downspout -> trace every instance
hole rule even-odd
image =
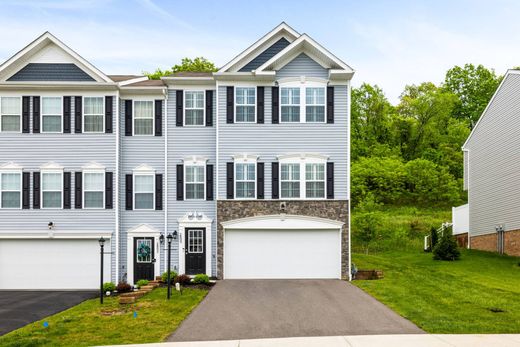
[[[352,282],[351,259],[351,204],[351,188],[350,186],[351,178],[350,159],[351,161],[350,153],[350,149],[351,143],[350,139],[351,127],[351,90],[350,79],[347,85],[347,128],[347,172],[348,177],[347,181],[348,191],[348,244],[348,280]]]
[[[215,180],[216,190],[214,198],[215,202],[215,223],[216,233],[215,235],[216,239],[216,243],[214,255],[214,259],[216,268],[215,277],[219,278],[218,269],[218,225],[219,221],[218,212],[219,184],[219,164],[220,166],[219,157],[219,81],[215,80],[216,95],[215,110],[216,120],[215,118],[216,144],[216,151]]]
[[[116,246],[115,249],[115,257],[116,267],[115,274],[116,282],[120,282],[119,273],[119,268],[120,264],[119,253],[120,243],[119,245],[120,223],[120,197],[119,192],[120,176],[120,92],[118,87],[116,98],[116,127],[115,131],[116,135],[116,157],[115,178],[116,176],[115,193],[116,200],[115,217],[116,224],[115,241]]]
[[[164,122],[165,126],[164,133],[164,141],[165,145],[164,156],[164,160],[165,166],[164,171],[165,175],[164,184],[164,207],[164,240],[166,240],[168,225],[168,86],[163,92],[165,97],[164,116]],[[164,242],[164,259],[163,265],[166,264],[166,258],[167,242]],[[162,270],[160,266],[160,271],[162,274],[163,268]]]

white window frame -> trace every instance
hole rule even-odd
[[[185,200],[196,201],[201,201],[206,200],[206,188],[207,190],[206,183],[207,180],[206,175],[206,161],[202,162],[198,161],[194,163],[185,163],[184,166],[184,196]],[[202,167],[203,169],[203,182],[204,190],[203,197],[198,199],[196,198],[188,198],[187,195],[187,185],[190,184],[200,184],[200,182],[187,182],[187,177],[186,172],[188,167]]]
[[[282,85],[284,86],[280,86],[279,99],[279,122],[282,123],[301,123],[302,121],[302,115],[304,119],[305,117],[305,109],[302,109],[302,92],[305,88],[298,85]],[[286,104],[282,105],[282,89],[294,89],[298,87],[300,103],[298,104]],[[282,112],[282,110],[283,106],[290,107],[298,106],[299,108],[299,121],[283,121]]]
[[[206,95],[205,90],[189,89],[185,90],[183,90],[183,125],[189,127],[204,127],[205,125],[206,113]],[[186,112],[188,109],[186,106],[186,94],[187,92],[192,93],[192,92],[201,93],[203,94],[203,105],[202,109],[203,111],[202,124],[187,124],[186,119]],[[200,108],[191,108],[188,110],[200,110]]]
[[[257,165],[257,156],[253,155],[242,155],[238,156],[234,156],[234,171],[233,175],[234,179],[233,185],[234,193],[234,199],[239,200],[253,200],[257,199],[257,193],[258,195],[257,188],[258,176]],[[255,177],[254,184],[254,197],[237,197],[237,183],[239,182],[237,179],[237,164],[254,164],[254,173]],[[252,182],[250,181],[239,181],[242,182]]]
[[[23,111],[22,96],[15,96],[3,95],[1,96],[0,97],[0,133],[21,133],[22,131],[22,115]],[[19,120],[19,130],[17,131],[4,131],[2,128],[2,117],[3,115],[1,111],[2,99],[4,98],[19,98],[20,106]]]
[[[137,253],[136,256],[137,263],[139,263],[148,264],[153,263],[153,254],[154,254],[153,250],[154,246],[154,242],[155,238],[154,237],[152,241],[149,237],[136,237],[137,241],[137,244],[140,240],[150,244],[151,255],[150,253],[149,258],[150,256],[150,261],[141,261],[139,260],[139,256]],[[137,252],[137,248],[132,251]]]
[[[64,189],[63,185],[64,181],[63,169],[42,169],[40,172],[41,176],[40,187],[40,195],[41,209],[52,209],[56,210],[59,209],[63,209],[64,199]],[[57,173],[61,175],[60,184],[61,182],[61,207],[44,207],[44,201],[43,197],[44,193],[43,184],[44,178],[44,174],[48,174],[46,173]],[[51,190],[50,192],[56,192],[55,190]]]
[[[105,117],[106,113],[105,106],[106,108],[105,101],[105,96],[98,96],[92,95],[94,96],[82,96],[82,115],[83,113],[82,120],[82,132],[85,133],[92,134],[96,134],[105,133]],[[102,124],[102,130],[100,131],[85,131],[85,118],[87,115],[85,111],[85,98],[101,98],[102,100],[102,109],[103,107],[102,116],[103,119]],[[98,114],[87,114],[93,116]]]
[[[146,99],[139,99],[135,100],[132,100],[132,135],[135,136],[155,136],[155,104],[154,100]],[[135,131],[136,128],[135,123],[136,118],[135,115],[135,109],[136,111],[135,104],[137,102],[151,102],[152,104],[152,130],[151,134],[136,134]],[[143,119],[145,118],[141,118],[139,119]]]
[[[305,112],[304,116],[305,116],[304,122],[314,124],[321,124],[326,123],[327,119],[327,86],[322,86],[314,85],[310,84],[312,85],[306,85],[305,90],[304,96]],[[307,104],[307,89],[318,89],[320,88],[324,90],[324,101],[323,105],[321,104]],[[324,108],[324,114],[323,121],[307,121],[307,116],[306,111],[307,111],[306,107],[308,106],[323,106]]]
[[[327,166],[326,162],[321,161],[311,160],[312,161],[307,161],[302,163],[302,167],[304,168],[305,179],[304,186],[304,190],[303,194],[306,199],[319,200],[321,200],[326,199],[327,195]],[[323,180],[307,180],[307,164],[316,164],[323,165],[323,169],[324,175]],[[316,182],[323,182],[324,184],[324,190],[323,197],[307,197],[307,183],[311,182],[309,183]]]
[[[105,205],[106,183],[106,174],[105,170],[95,170],[89,169],[91,170],[83,170],[82,175],[82,205],[84,209],[89,209],[98,210],[105,209]],[[103,189],[102,187],[103,198],[102,202],[103,202],[101,207],[86,207],[85,200],[85,193],[88,192],[99,192],[98,190],[92,191],[87,191],[85,188],[85,175],[88,174],[101,174],[99,173],[103,174]]]
[[[0,209],[7,209],[11,210],[18,209],[22,209],[22,207],[23,201],[22,203],[23,198],[22,193],[23,195],[23,180],[22,171],[21,169],[18,169],[14,170],[0,170]],[[4,192],[4,191],[1,187],[2,183],[2,175],[5,174],[18,174],[20,178],[20,186],[18,191],[20,195],[20,203],[19,207],[4,207],[1,205],[2,201],[2,196]],[[14,190],[5,190],[6,193],[7,192],[17,192]]]
[[[155,172],[133,172],[132,188],[133,202],[133,208],[134,210],[143,211],[153,211],[156,209],[155,202],[156,187],[155,176]],[[135,203],[136,189],[135,190],[136,184],[136,176],[151,176],[153,185],[152,192],[153,196],[152,201],[152,208],[137,208]],[[139,192],[142,193],[150,193],[148,192]]]
[[[327,82],[320,82],[312,81],[306,80],[308,81],[297,81],[285,82],[279,83],[280,92],[279,93],[279,122],[285,124],[296,124],[300,123],[319,124],[325,124],[327,120]],[[306,92],[307,88],[323,88],[324,90],[325,103],[324,112],[324,122],[306,122]],[[282,121],[282,105],[281,101],[282,96],[281,89],[284,88],[300,88],[300,122],[288,122]],[[313,104],[311,106],[322,106]]]
[[[238,86],[234,86],[234,123],[238,123],[253,124],[257,122],[257,90],[256,86],[250,85],[240,85]],[[242,104],[238,105],[237,100],[237,88],[240,89],[242,88],[247,89],[253,89],[254,95],[254,104]],[[237,106],[249,106],[247,107],[253,106],[254,108],[254,120],[252,121],[237,121]]]
[[[204,228],[187,228],[185,237],[188,239],[187,252],[190,254],[203,254],[205,251],[205,246],[206,246],[204,241],[205,235],[204,236],[205,231]],[[201,241],[201,251],[199,252],[192,252],[189,250],[190,244],[190,233],[196,231],[201,233],[200,239]]]
[[[291,154],[287,155],[278,156],[279,166],[279,179],[278,186],[280,199],[289,200],[327,200],[327,167],[328,157],[320,154]],[[306,164],[324,164],[324,198],[319,198],[313,197],[307,198],[306,189]],[[300,197],[282,197],[282,181],[281,176],[282,164],[299,164],[300,168]]]
[[[41,98],[40,103],[40,133],[58,134],[63,133],[64,124],[63,117],[63,96],[57,95],[43,95],[39,98]],[[44,128],[43,123],[44,116],[45,116],[43,112],[43,100],[46,98],[59,98],[60,100],[60,105],[61,111],[60,115],[61,119],[61,130],[59,131],[44,131],[43,128]],[[49,114],[49,116],[55,116],[55,114]]]

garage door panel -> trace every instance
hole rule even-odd
[[[256,278],[260,279],[305,278],[340,278],[340,235],[338,230],[227,230],[225,234],[224,249],[224,278]]]
[[[99,288],[100,262],[99,244],[97,239],[75,240],[53,239],[55,240],[0,240],[0,289],[95,289]],[[106,254],[104,260],[104,276],[106,282],[110,281],[110,255]],[[110,250],[110,242],[105,243],[105,249]]]

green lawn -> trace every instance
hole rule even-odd
[[[166,288],[157,288],[137,301],[135,305],[119,305],[117,298],[106,298],[105,303],[101,306],[98,299],[88,300],[74,307],[40,321],[28,325],[22,328],[0,337],[0,346],[84,346],[114,344],[125,344],[159,342],[163,340],[174,331],[183,320],[199,303],[207,295],[207,290],[193,289],[184,289],[182,295],[174,290],[170,302],[166,298]],[[45,320],[50,324],[47,328],[42,327]],[[137,312],[136,318],[133,313]]]
[[[381,280],[367,281],[354,281],[353,283],[416,324],[429,333],[520,333],[520,258],[503,256],[491,253],[472,250],[463,250],[461,260],[453,262],[434,261],[431,254],[420,251],[403,251],[385,252],[373,255],[353,254],[353,261],[359,269],[383,269],[385,278]]]

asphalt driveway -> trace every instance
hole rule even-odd
[[[217,283],[204,300],[169,338],[170,341],[220,340],[312,336],[390,334],[413,334],[424,333],[422,330],[358,288],[345,281],[335,280],[225,280]]]
[[[92,298],[96,296],[96,292],[74,291],[0,291],[0,336],[8,332],[19,328],[48,316],[64,310],[76,305],[85,300]]]

